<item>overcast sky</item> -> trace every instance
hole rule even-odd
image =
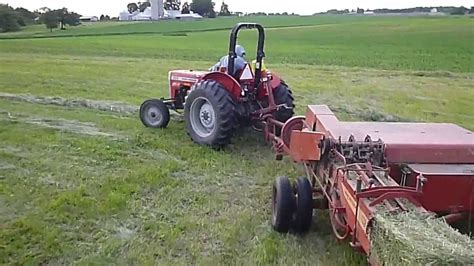
[[[269,13],[283,12],[303,14],[307,15],[331,9],[353,9],[358,7],[366,9],[385,8],[401,8],[421,6],[464,6],[469,7],[474,6],[474,0],[361,0],[357,1],[343,0],[330,0],[326,1],[322,0],[293,0],[289,1],[277,0],[225,0],[231,11],[252,12],[262,11]],[[65,7],[86,16],[106,14],[113,16],[117,16],[121,11],[125,10],[128,3],[133,2],[133,0],[37,0],[0,0],[0,3],[6,3],[14,7],[24,7],[28,9],[33,10],[46,6],[55,9]],[[214,0],[217,11],[220,7],[222,0]]]

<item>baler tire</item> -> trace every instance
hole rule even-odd
[[[296,180],[294,192],[295,191],[297,196],[296,199],[296,209],[294,217],[293,227],[296,232],[301,233],[306,233],[310,228],[312,224],[313,210],[313,188],[309,180],[305,177],[301,177]]]
[[[141,122],[147,127],[154,128],[166,128],[170,121],[170,113],[168,108],[163,101],[155,99],[151,99],[144,102],[140,107],[140,112],[139,110],[140,118]]]
[[[222,84],[212,80],[205,80],[195,84],[186,100],[184,116],[188,134],[195,143],[209,146],[215,149],[220,149],[228,145],[234,133],[237,122],[236,106],[232,97]],[[210,119],[202,118],[203,112],[208,112],[207,118],[211,117]]]
[[[275,101],[276,105],[285,104],[291,109],[282,108],[274,113],[275,119],[283,123],[284,123],[294,115],[294,109],[295,107],[294,102],[294,98],[292,94],[292,92],[288,86],[287,84],[282,81],[280,85],[274,90],[273,94]]]
[[[273,186],[272,201],[272,226],[274,230],[280,233],[287,233],[289,230],[292,222],[295,205],[295,199],[294,195],[289,179],[286,177],[278,177],[275,181]]]

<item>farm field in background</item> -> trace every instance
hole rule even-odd
[[[192,21],[166,20],[158,22],[142,23],[144,22],[115,22],[85,23],[77,27],[72,27],[65,31],[55,31],[51,33],[45,29],[44,25],[31,26],[20,32],[8,33],[0,35],[0,38],[20,38],[78,36],[104,35],[135,34],[153,33],[157,34],[183,32],[210,31],[214,31],[231,28],[237,23],[249,19],[254,22],[264,24],[266,28],[281,27],[310,26],[314,25],[335,24],[346,24],[354,22],[361,22],[381,19],[377,18],[348,16],[317,16],[312,17],[306,16],[256,16],[251,18],[224,17],[216,19]],[[394,20],[387,17],[386,20]]]
[[[303,17],[259,18],[251,19],[273,28],[268,29],[267,54],[269,63],[282,63],[360,67],[383,69],[474,72],[474,56],[471,52],[474,41],[474,19],[463,17],[432,18],[428,17],[413,18],[399,17],[365,17],[323,16],[321,17]],[[62,34],[85,35],[81,38],[58,38],[2,41],[0,45],[0,50],[18,53],[50,54],[64,54],[84,56],[103,56],[214,61],[225,53],[228,48],[228,29],[236,23],[235,19],[217,19],[192,22],[136,23],[104,23],[111,26],[84,26],[63,31],[55,31],[52,36],[58,37]],[[242,34],[241,43],[246,44],[248,51],[253,51],[255,34],[251,32]],[[117,32],[130,32],[128,35],[110,35]],[[87,36],[88,31],[101,36]],[[31,31],[26,30],[23,34],[30,36]],[[45,34],[46,29],[41,29],[40,33]],[[142,32],[156,32],[147,34],[138,34]],[[194,32],[203,29],[209,32]],[[6,34],[1,36],[7,37],[12,35]]]
[[[45,29],[36,26],[20,33],[0,35],[0,263],[99,263],[180,264],[217,262],[223,264],[287,264],[364,265],[364,258],[333,238],[325,212],[318,212],[311,231],[307,236],[280,235],[272,231],[270,225],[271,184],[277,175],[300,176],[302,171],[288,162],[274,162],[272,153],[259,134],[243,129],[230,148],[220,152],[194,145],[186,134],[184,124],[177,114],[167,130],[153,130],[142,127],[135,110],[146,98],[167,96],[169,69],[206,69],[227,52],[228,29],[236,23],[237,19],[219,19],[193,22],[135,23],[108,23],[69,29],[49,36]],[[280,74],[294,90],[298,113],[303,113],[307,104],[329,104],[343,119],[453,122],[474,131],[474,30],[474,20],[468,17],[416,18],[322,16],[318,17],[292,17],[244,18],[267,26],[267,65]],[[243,33],[241,40],[251,57],[255,37],[252,33]],[[77,38],[59,35],[83,35]],[[97,101],[91,105],[86,99]]]

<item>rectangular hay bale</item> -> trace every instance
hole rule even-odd
[[[382,265],[474,265],[474,242],[468,235],[464,235],[446,223],[443,219],[437,218],[432,214],[420,213],[413,210],[408,212],[391,213],[380,211],[376,214],[374,226],[371,233],[372,249],[372,255],[380,261]]]

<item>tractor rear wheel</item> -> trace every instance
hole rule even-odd
[[[289,88],[287,84],[282,81],[280,85],[274,90],[273,94],[275,101],[276,105],[286,104],[287,109],[283,107],[274,113],[275,118],[279,121],[284,123],[294,115],[294,98],[292,94],[292,92]]]
[[[300,233],[306,233],[310,228],[312,223],[313,209],[313,189],[311,184],[309,180],[305,177],[301,177],[296,180],[294,191],[296,192],[296,209],[294,217],[294,222],[293,226],[295,230]]]
[[[168,108],[163,101],[155,99],[151,99],[144,102],[140,107],[140,118],[142,122],[146,127],[155,128],[166,128],[170,120],[170,113]]]
[[[236,110],[234,101],[229,93],[222,84],[212,80],[207,80],[198,83],[194,86],[186,100],[185,107],[185,112],[184,116],[188,133],[194,142],[198,144],[211,146],[212,148],[219,149],[229,144],[237,123]]]
[[[286,177],[278,177],[275,182],[273,186],[272,203],[272,226],[275,231],[282,233],[287,233],[289,230],[292,222],[295,205],[295,199],[294,195],[289,179]]]

